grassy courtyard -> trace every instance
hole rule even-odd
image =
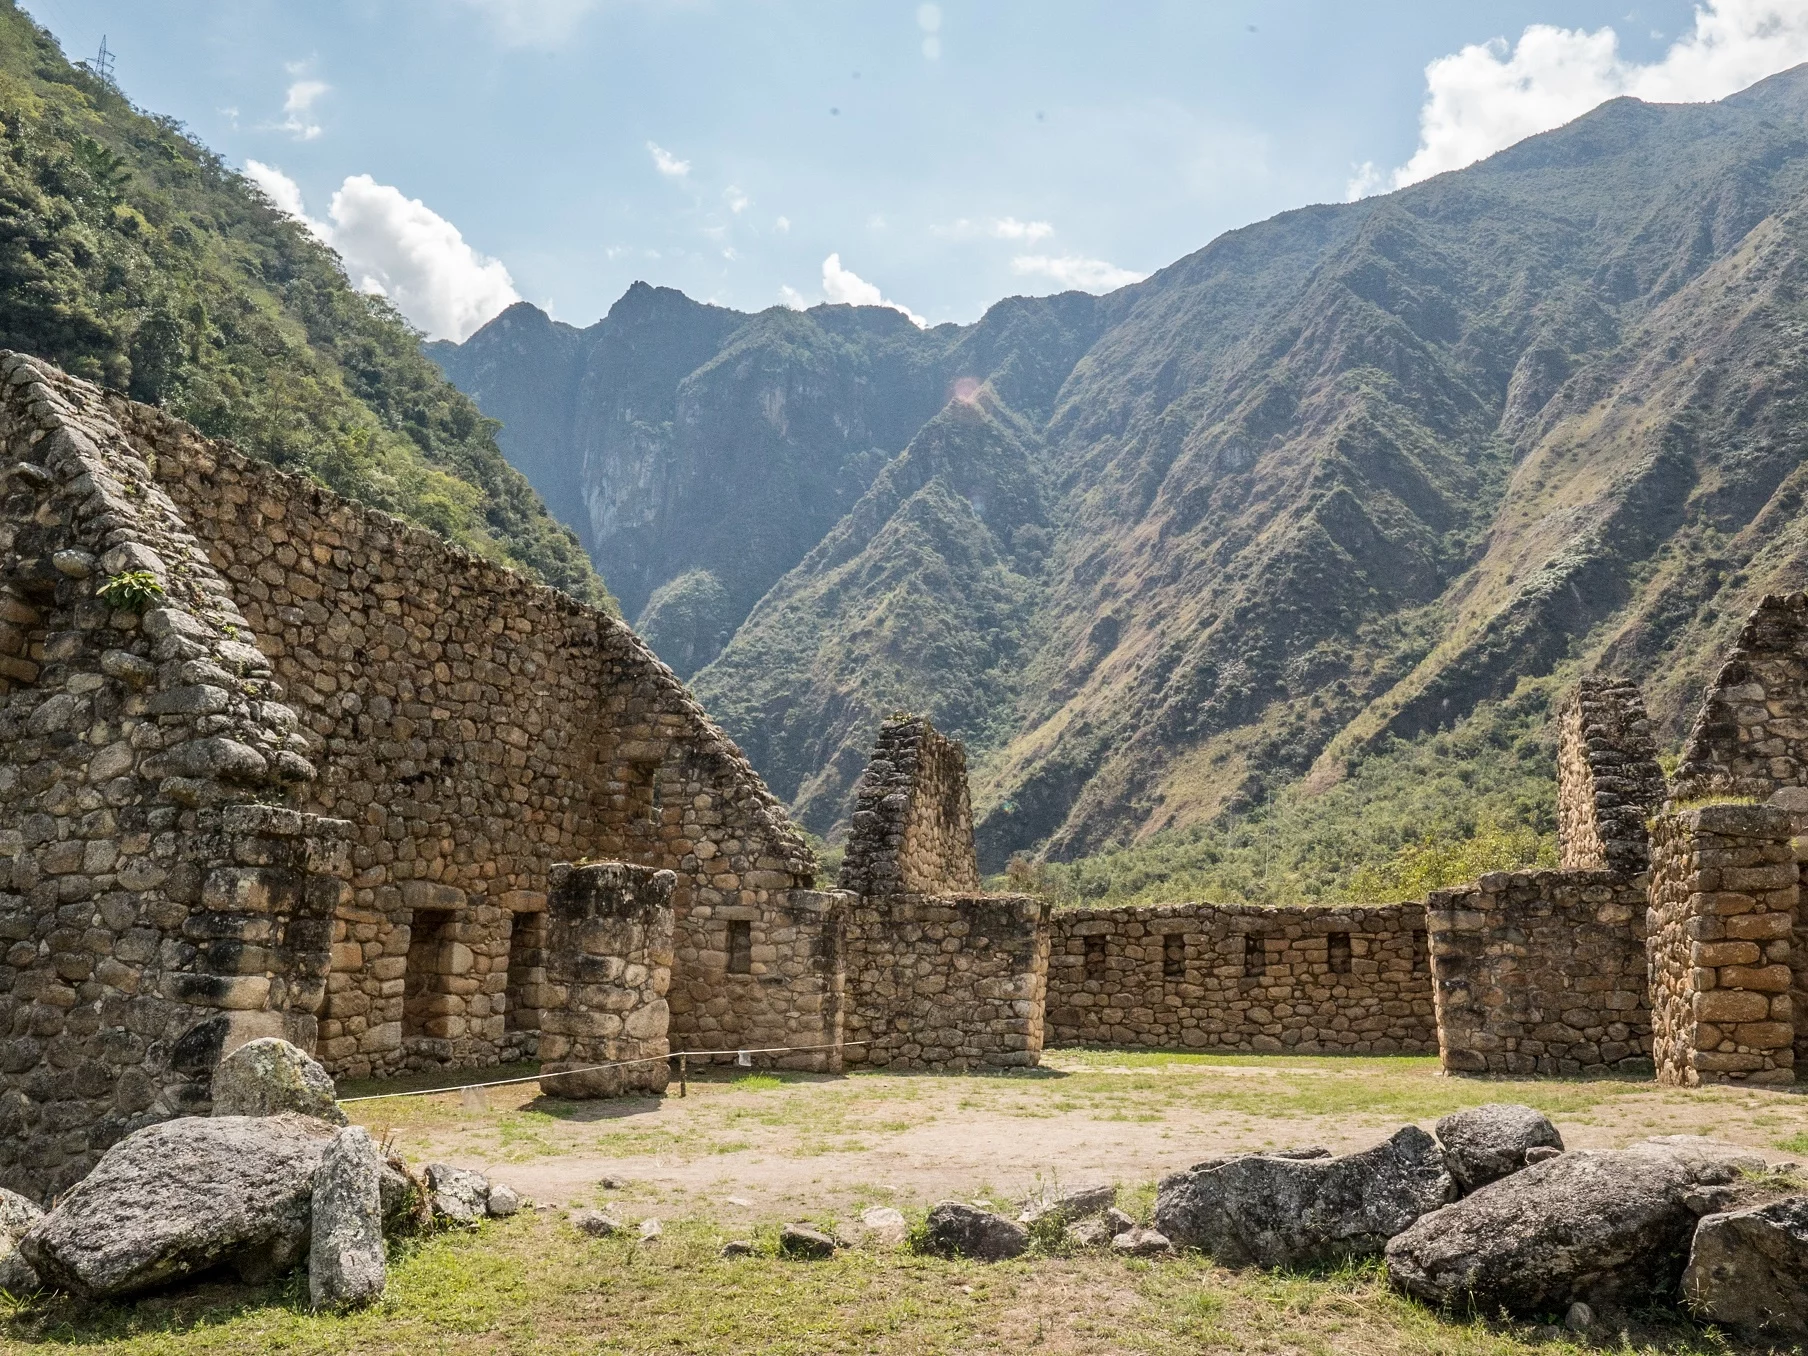
[[[1038,1253],[998,1266],[946,1261],[862,1239],[859,1211],[878,1202],[915,1214],[946,1195],[1007,1205],[1043,1183],[1116,1180],[1125,1209],[1146,1216],[1157,1176],[1224,1149],[1320,1144],[1339,1150],[1368,1145],[1408,1120],[1426,1125],[1456,1107],[1498,1100],[1524,1101],[1550,1113],[1572,1147],[1621,1144],[1655,1133],[1705,1133],[1751,1145],[1779,1158],[1808,1153],[1808,1102],[1790,1091],[1664,1090],[1633,1080],[1515,1082],[1443,1079],[1432,1060],[1229,1057],[1068,1050],[1051,1052],[1043,1069],[1003,1075],[853,1075],[845,1078],[721,1072],[691,1081],[689,1095],[572,1105],[539,1098],[534,1083],[488,1091],[360,1102],[347,1109],[416,1159],[480,1166],[542,1205],[511,1220],[403,1244],[393,1254],[389,1293],[377,1309],[343,1318],[307,1314],[304,1279],[257,1290],[219,1283],[118,1307],[60,1302],[17,1308],[0,1329],[0,1349],[135,1353],[308,1352],[1149,1352],[1493,1353],[1608,1349],[1676,1353],[1739,1350],[1720,1335],[1659,1314],[1584,1339],[1547,1326],[1435,1315],[1392,1294],[1376,1265],[1308,1276],[1226,1271],[1197,1256],[1152,1263],[1095,1254]],[[657,1242],[588,1239],[564,1221],[563,1205],[602,1205],[629,1223],[657,1217],[665,1229]],[[777,1257],[772,1240],[785,1219],[832,1227],[853,1244],[828,1262],[800,1262]],[[724,1260],[719,1249],[731,1237],[754,1240],[754,1256]]]

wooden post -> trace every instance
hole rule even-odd
[[[680,1088],[680,1097],[685,1098],[688,1094],[688,1060],[687,1055],[681,1052],[679,1056]]]

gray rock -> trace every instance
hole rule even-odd
[[[786,1223],[781,1229],[779,1237],[779,1251],[789,1257],[804,1259],[820,1259],[832,1256],[836,1246],[835,1241],[826,1234],[803,1225]]]
[[[734,1258],[750,1255],[753,1251],[753,1244],[747,1240],[732,1240],[722,1245],[721,1254],[724,1258]]]
[[[383,1155],[362,1125],[344,1128],[330,1141],[314,1178],[311,1202],[311,1230],[308,1267],[310,1298],[314,1308],[341,1308],[366,1304],[382,1295],[386,1281],[380,1178],[384,1164]]]
[[[1733,1328],[1747,1338],[1808,1339],[1808,1197],[1797,1196],[1733,1212],[1707,1215],[1696,1229],[1681,1286],[1685,1302],[1697,1317]]]
[[[1068,1226],[1063,1233],[1063,1240],[1068,1246],[1081,1249],[1093,1248],[1109,1244],[1114,1238],[1112,1226],[1102,1214],[1086,1218]]]
[[[517,1213],[521,1207],[521,1199],[513,1189],[503,1184],[491,1184],[486,1203],[488,1215],[492,1218],[508,1218]]]
[[[1417,1222],[1391,1241],[1386,1250],[1389,1276],[1400,1289],[1429,1303],[1529,1315],[1560,1312],[1575,1302],[1618,1307],[1673,1297],[1680,1279],[1696,1219],[1685,1199],[1691,1188],[1737,1175],[1723,1146],[1691,1141],[1640,1145],[1621,1151],[1571,1151],[1499,1180]]]
[[[224,1264],[245,1279],[256,1283],[287,1271],[300,1260],[308,1239],[314,1176],[335,1131],[325,1122],[293,1115],[265,1117],[182,1118],[146,1127],[116,1143],[56,1207],[22,1236],[20,1249],[43,1281],[85,1297],[114,1297],[152,1289]]]
[[[1116,1235],[1110,1244],[1115,1253],[1136,1257],[1172,1256],[1175,1251],[1168,1237],[1155,1230],[1137,1226]]]
[[[489,1187],[487,1180],[481,1173],[437,1163],[426,1167],[426,1183],[435,1222],[452,1225],[473,1225],[486,1216]]]
[[[1448,1167],[1460,1190],[1466,1194],[1526,1167],[1528,1150],[1539,1148],[1563,1149],[1563,1139],[1549,1119],[1535,1109],[1517,1104],[1489,1104],[1452,1113],[1436,1122],[1436,1136],[1442,1145]]]
[[[335,1084],[324,1068],[299,1048],[279,1038],[267,1037],[245,1042],[220,1061],[211,1080],[214,1116],[266,1116],[290,1112],[345,1126],[347,1118],[337,1104]]]
[[[641,1221],[639,1228],[639,1238],[644,1244],[656,1241],[663,1236],[663,1226],[661,1221],[656,1218],[649,1218]]]
[[[1577,1301],[1569,1306],[1564,1319],[1564,1327],[1573,1332],[1586,1334],[1593,1329],[1596,1321],[1594,1312],[1591,1306],[1583,1302]]]
[[[961,1202],[943,1201],[932,1208],[927,1217],[927,1234],[930,1249],[943,1255],[970,1257],[987,1261],[1001,1260],[1021,1255],[1029,1245],[1028,1233],[1023,1227],[1001,1216]]]
[[[1550,1146],[1534,1146],[1526,1150],[1524,1158],[1525,1167],[1559,1156],[1564,1150]]]
[[[869,1240],[884,1245],[895,1246],[903,1242],[908,1233],[908,1223],[902,1212],[896,1208],[884,1206],[873,1206],[864,1211],[861,1216],[861,1223]]]
[[[1136,1226],[1135,1220],[1129,1215],[1115,1206],[1103,1212],[1102,1218],[1109,1233],[1114,1237]]]
[[[1028,1226],[1047,1219],[1064,1226],[1110,1208],[1115,1201],[1116,1188],[1110,1183],[1083,1187],[1055,1194],[1046,1194],[1026,1201],[1017,1222]]]
[[[41,1287],[36,1273],[17,1246],[19,1238],[44,1216],[44,1212],[28,1199],[14,1192],[0,1188],[0,1290],[16,1297],[29,1295]]]
[[[1383,1143],[1360,1153],[1319,1159],[1250,1155],[1164,1179],[1158,1190],[1154,1227],[1175,1243],[1208,1250],[1221,1265],[1274,1267],[1322,1264],[1379,1253],[1389,1239],[1423,1215],[1453,1200],[1456,1190],[1436,1141],[1423,1131],[1409,1125]]]
[[[600,1211],[591,1209],[583,1209],[571,1213],[569,1217],[571,1223],[583,1233],[596,1238],[607,1238],[623,1233],[626,1227],[621,1221]]]

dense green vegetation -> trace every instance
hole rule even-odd
[[[417,335],[385,301],[352,290],[335,256],[171,120],[137,112],[115,86],[66,61],[52,38],[5,0],[0,5],[0,346],[41,355],[75,373],[160,405],[253,454],[437,532],[462,545],[590,600],[606,596],[570,530],[551,520],[525,478],[508,466],[495,445],[495,426],[425,358]]]

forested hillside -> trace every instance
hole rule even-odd
[[[831,308],[742,316],[637,287],[595,331],[573,332],[572,440],[562,447],[501,435],[517,464],[551,466],[574,486],[597,560],[618,549],[647,563],[631,607],[812,829],[835,830],[877,720],[898,705],[925,710],[970,742],[984,857],[992,869],[1016,853],[1096,863],[1067,882],[1090,893],[1137,893],[1154,874],[1204,871],[1247,896],[1348,889],[1363,869],[1431,870],[1415,842],[1434,830],[1535,857],[1551,770],[1545,718],[1570,676],[1598,666],[1645,681],[1664,743],[1675,746],[1718,650],[1761,594],[1808,581],[1800,496],[1808,462],[1808,67],[1713,105],[1656,106],[1624,98],[1462,171],[1361,203],[1305,208],[1235,232],[1114,295],[1007,300],[972,326],[913,331],[896,313]],[[598,361],[599,335],[657,308],[657,362]],[[479,394],[486,407],[517,380],[497,362]],[[447,362],[451,372],[493,338],[481,332]],[[661,629],[674,597],[696,624]]]
[[[82,376],[164,405],[210,434],[234,439],[244,450],[422,525],[584,598],[606,597],[573,532],[550,517],[529,483],[498,452],[492,423],[423,356],[419,337],[388,304],[350,288],[336,257],[172,121],[137,111],[116,86],[67,61],[53,40],[8,0],[0,0],[0,346],[39,354]]]

